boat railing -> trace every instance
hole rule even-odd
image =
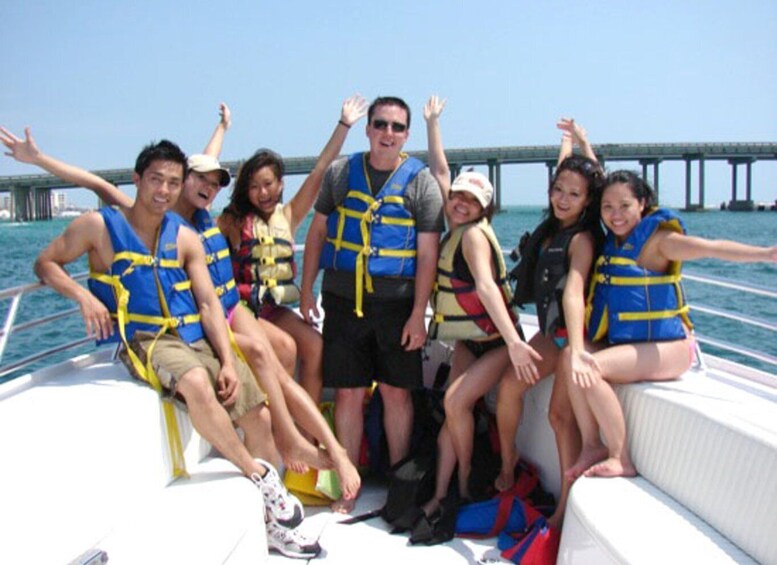
[[[777,298],[777,291],[758,285],[736,281],[724,278],[683,271],[683,278],[687,280],[728,289],[735,292],[741,292],[773,299]],[[706,313],[717,318],[730,320],[737,323],[773,332],[777,331],[777,324],[766,319],[712,306],[694,301],[691,305],[693,311]],[[777,365],[777,357],[765,351],[760,351],[744,345],[740,345],[714,338],[697,331],[694,336],[698,342],[771,365]],[[765,340],[765,343],[774,343],[774,340]]]
[[[72,349],[90,342],[93,338],[84,336],[53,347],[42,348],[22,358],[3,365],[4,356],[11,335],[31,330],[72,316],[79,315],[79,308],[70,308],[24,322],[16,323],[22,299],[30,295],[47,288],[42,282],[36,282],[0,290],[0,301],[10,300],[0,334],[0,379],[34,363],[38,361],[48,359],[58,353]],[[88,279],[88,272],[73,275],[74,280],[80,282]]]
[[[0,380],[38,361],[49,360],[54,355],[89,343],[93,338],[85,336],[51,347],[46,347],[46,343],[41,343],[37,350],[22,358],[2,364],[11,335],[31,330],[69,317],[81,315],[78,308],[69,308],[23,322],[16,323],[21,302],[25,298],[46,288],[42,283],[36,282],[0,290],[0,304],[6,300],[10,301],[0,333]],[[749,344],[739,344],[696,333],[696,340],[702,344],[726,351],[763,364],[777,366],[777,357],[771,353],[755,349]],[[684,278],[696,282],[726,288],[734,292],[742,292],[773,299],[777,297],[777,291],[765,287],[722,278],[692,273],[683,273]],[[777,331],[777,325],[769,320],[699,303],[692,303],[693,310],[706,313],[716,318],[773,332]],[[88,278],[88,273],[84,272],[73,276],[76,281],[82,282]],[[774,339],[765,339],[762,343],[774,343]]]

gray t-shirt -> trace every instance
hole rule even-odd
[[[440,233],[444,231],[443,202],[438,184],[431,174],[428,168],[423,168],[408,185],[405,195],[405,206],[415,220],[417,232],[429,232]],[[349,161],[346,156],[332,163],[327,169],[315,207],[316,212],[329,216],[344,200],[349,189]],[[414,279],[398,277],[373,277],[373,293],[364,293],[364,299],[414,298]],[[326,269],[324,275],[321,290],[349,299],[355,299],[355,274],[351,272]],[[368,161],[367,168],[371,186],[375,193],[379,192],[393,171],[379,171],[371,167]]]

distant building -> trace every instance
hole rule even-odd
[[[11,197],[10,193],[0,194],[0,210],[10,211],[12,203]]]
[[[63,191],[51,191],[50,195],[52,212],[56,214],[63,212],[67,207],[67,202],[66,193]]]

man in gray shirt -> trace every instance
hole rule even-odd
[[[394,464],[408,454],[413,417],[413,409],[410,391],[422,385],[421,351],[426,339],[425,311],[435,278],[440,233],[444,230],[442,199],[438,185],[423,163],[401,152],[409,134],[410,110],[403,100],[393,97],[379,97],[369,107],[366,131],[371,151],[338,159],[327,170],[307,237],[304,258],[300,309],[308,322],[318,315],[312,289],[319,268],[323,268],[322,302],[326,315],[324,326],[324,385],[336,389],[335,427],[339,439],[354,462],[358,461],[363,429],[363,404],[368,388],[377,380],[384,404],[384,426],[388,442],[390,463]],[[354,501],[344,502],[336,509],[349,512]]]

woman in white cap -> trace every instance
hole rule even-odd
[[[487,177],[474,171],[462,172],[451,185],[449,167],[444,153],[439,126],[439,117],[446,102],[433,95],[425,106],[424,115],[427,122],[429,166],[442,191],[449,230],[441,243],[436,289],[432,299],[435,312],[429,334],[432,339],[455,340],[448,386],[444,400],[446,419],[438,439],[438,459],[435,495],[423,508],[426,516],[433,516],[447,492],[454,469],[458,466],[458,494],[464,500],[470,497],[469,483],[475,426],[473,412],[475,404],[496,382],[508,363],[521,375],[528,379],[538,377],[536,364],[542,358],[524,341],[517,317],[511,308],[512,294],[507,282],[505,267],[500,246],[491,226],[493,188]]]

